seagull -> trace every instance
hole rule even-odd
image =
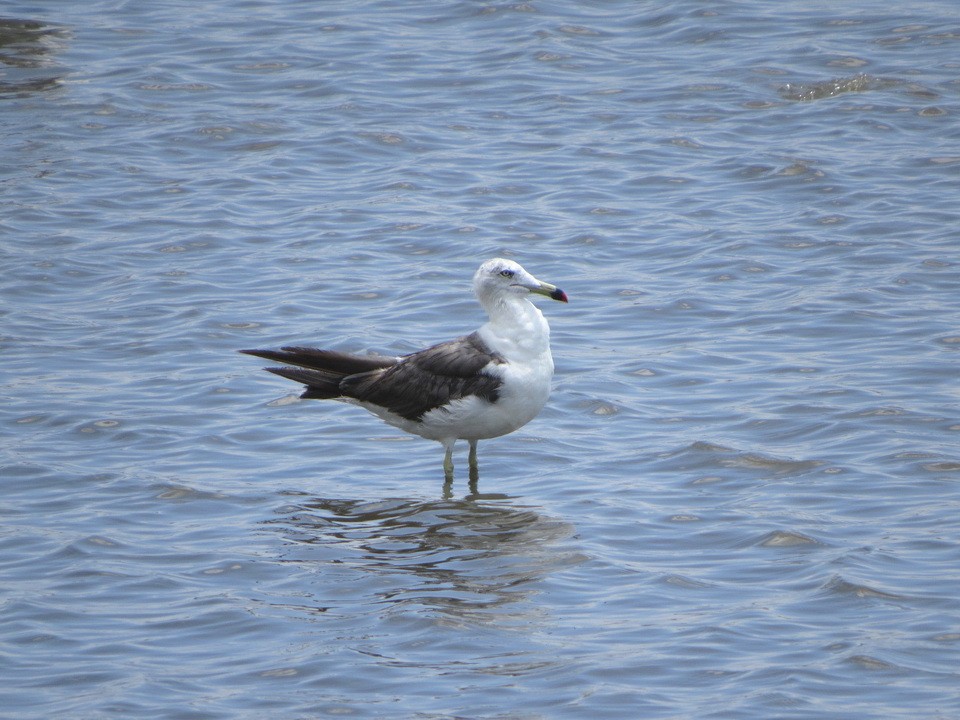
[[[458,439],[468,440],[470,482],[478,480],[477,441],[511,433],[535,418],[548,400],[554,368],[549,342],[549,325],[541,312],[529,299],[532,294],[567,303],[567,295],[554,285],[540,281],[511,259],[495,258],[482,263],[473,278],[473,291],[490,320],[473,333],[403,356],[355,355],[336,351],[294,346],[273,350],[245,350],[241,352],[284,364],[280,367],[266,367],[267,371],[305,385],[303,399],[333,399],[359,405],[393,426],[413,435],[440,442],[445,450],[443,465],[446,484],[453,481],[453,448]]]

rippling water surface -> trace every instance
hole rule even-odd
[[[31,4],[13,0],[0,18],[0,477],[0,697],[6,717],[298,718],[336,716],[380,718],[952,718],[960,715],[960,123],[960,16],[954,2],[501,2],[106,2]],[[439,445],[403,435],[350,406],[295,401],[296,390],[235,350],[292,343],[401,354],[472,329],[482,321],[468,282],[479,261],[504,253],[569,292],[571,304],[542,303],[552,325],[558,377],[547,409],[521,432],[481,444],[479,493],[469,493],[464,472],[444,496]]]

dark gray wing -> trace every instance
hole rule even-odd
[[[505,359],[488,348],[476,332],[403,357],[393,366],[346,377],[340,382],[340,390],[344,396],[385,407],[394,413],[410,420],[419,421],[424,414],[453,400],[473,395],[493,403],[498,399],[501,382],[499,378],[480,372],[490,363],[504,363]]]

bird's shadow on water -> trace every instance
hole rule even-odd
[[[283,561],[298,563],[301,570],[323,574],[340,583],[340,591],[329,591],[326,582],[311,586],[322,588],[311,598],[318,607],[302,609],[313,612],[330,610],[330,602],[380,606],[383,612],[425,612],[460,621],[504,625],[528,623],[539,611],[534,603],[524,602],[538,593],[539,584],[549,575],[584,560],[581,553],[564,544],[576,532],[570,523],[546,516],[536,508],[520,505],[508,495],[470,495],[462,499],[445,498],[437,500],[400,498],[374,500],[313,497],[295,492],[286,492],[287,502],[267,524],[284,536]],[[355,593],[341,594],[345,587],[354,587]]]

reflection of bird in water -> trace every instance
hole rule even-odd
[[[473,277],[474,292],[490,318],[477,332],[401,357],[365,356],[301,347],[285,347],[280,350],[245,350],[241,352],[280,362],[288,366],[267,368],[270,372],[307,385],[303,398],[344,400],[362,406],[385,421],[409,433],[440,442],[445,448],[444,469],[447,482],[453,478],[452,451],[457,438],[469,441],[470,480],[477,481],[477,441],[507,434],[526,424],[538,414],[548,398],[554,366],[549,345],[549,325],[539,310],[527,299],[532,292],[566,303],[567,294],[553,285],[538,280],[513,261],[497,258],[483,263]]]
[[[284,508],[263,523],[284,537],[283,561],[295,563],[302,571],[314,567],[321,568],[324,583],[298,583],[286,601],[275,595],[273,601],[310,614],[343,607],[344,602],[359,602],[346,588],[359,588],[365,595],[363,604],[382,614],[401,607],[423,618],[422,610],[460,621],[529,628],[542,619],[545,611],[534,599],[544,578],[583,562],[586,558],[570,540],[576,530],[569,522],[542,514],[539,508],[517,506],[505,495],[492,500],[427,500],[389,498],[376,501],[286,496]],[[369,580],[356,584],[362,574]]]
[[[53,56],[62,48],[64,40],[69,36],[66,29],[41,21],[0,17],[0,93],[0,97],[13,95],[22,96],[60,86],[62,74],[50,74],[56,66]]]

